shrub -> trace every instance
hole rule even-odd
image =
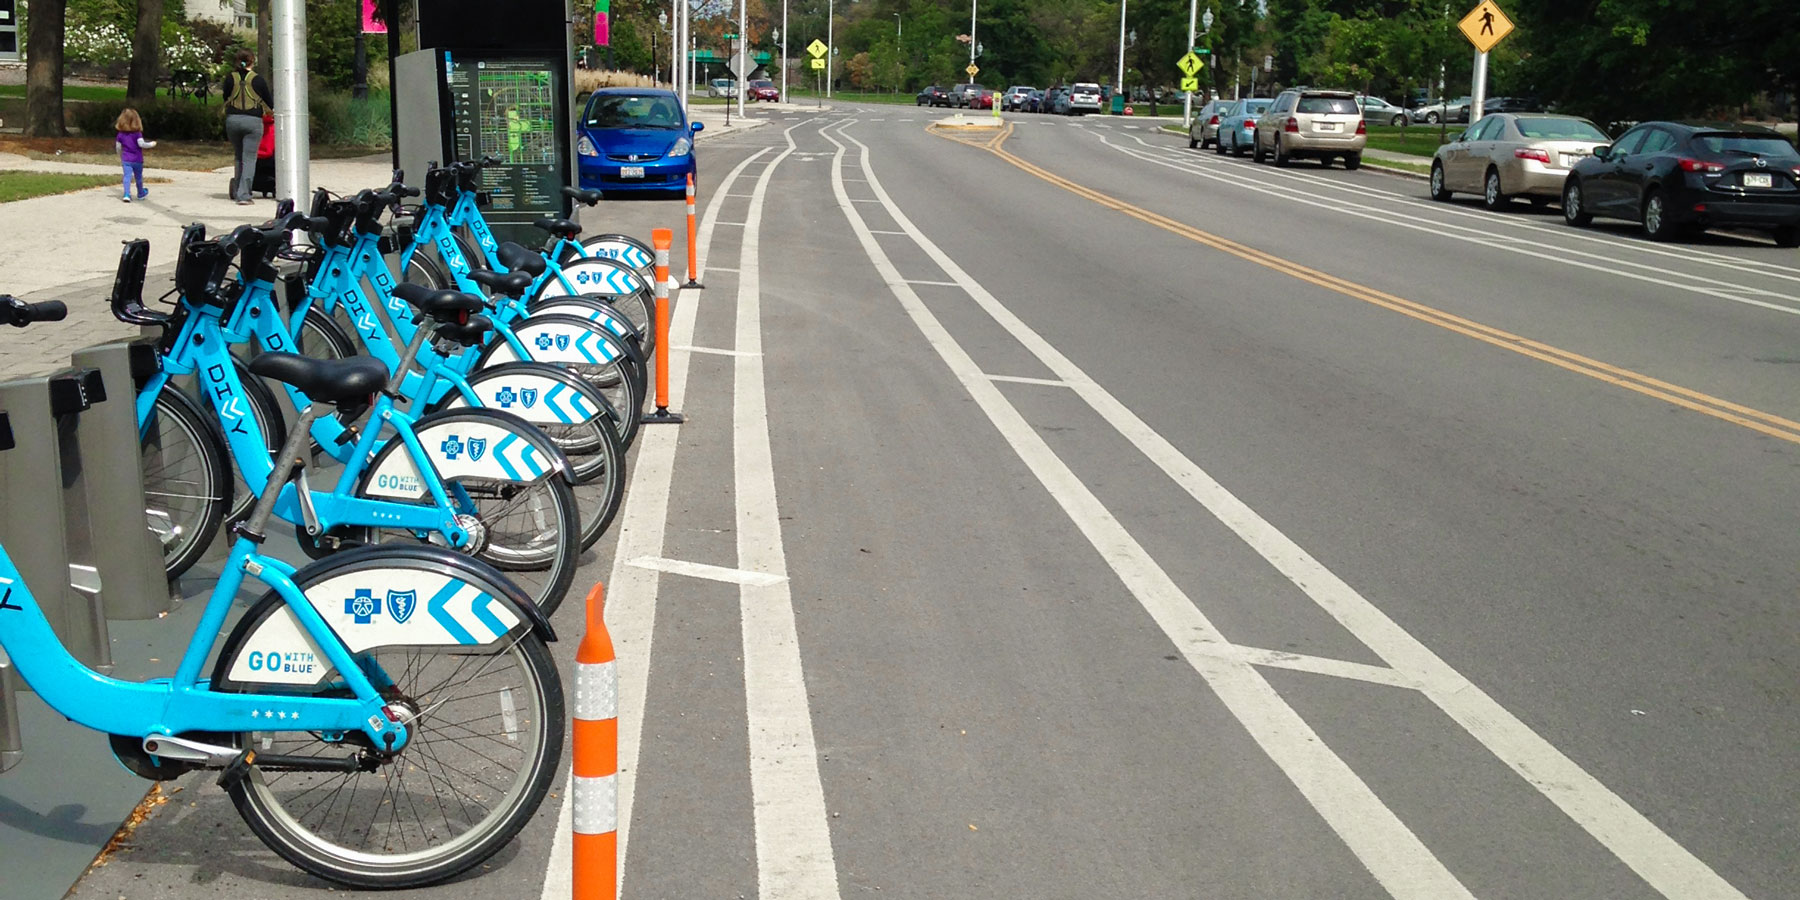
[[[65,27],[64,53],[66,61],[72,63],[86,63],[102,67],[122,63],[129,63],[132,55],[131,37],[126,30],[114,23],[107,22],[96,24],[71,24]]]
[[[317,91],[310,94],[311,140],[322,145],[362,147],[377,149],[390,147],[392,139],[388,94],[371,91],[366,99],[356,101],[346,92]]]
[[[105,136],[111,134],[120,111],[129,105],[136,108],[144,121],[146,137],[156,140],[223,140],[222,112],[219,106],[178,99],[159,97],[148,101],[105,100],[70,105],[70,120],[87,136]]]

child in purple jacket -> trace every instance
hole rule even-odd
[[[132,182],[135,177],[138,200],[147,197],[148,192],[143,185],[143,149],[156,147],[156,142],[144,140],[142,135],[143,125],[139,114],[134,108],[124,108],[115,123],[116,139],[123,170],[123,202],[132,202]]]

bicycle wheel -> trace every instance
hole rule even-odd
[[[382,757],[360,732],[342,736],[303,732],[252,732],[240,736],[240,744],[264,756],[346,756],[346,751],[361,747],[373,765],[352,772],[268,771],[253,765],[244,777],[226,786],[239,813],[259,839],[292,864],[322,878],[362,888],[405,888],[440,882],[485,861],[515,837],[540,805],[556,769],[563,743],[564,700],[552,657],[538,634],[526,629],[492,647],[398,646],[377,648],[356,655],[365,672],[380,673],[393,684],[384,690],[396,705],[415,710],[409,743],[396,756]],[[301,695],[349,696],[335,672]],[[285,604],[271,594],[246,616],[285,612]]]
[[[166,575],[172,580],[187,571],[208,548],[225,514],[229,487],[229,463],[223,439],[195,401],[172,386],[164,386],[155,398],[150,416],[140,429],[140,451],[145,493],[145,513],[148,526],[161,542]]]

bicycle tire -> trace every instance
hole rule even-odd
[[[229,460],[223,437],[214,421],[203,412],[196,401],[170,384],[163,386],[154,400],[152,414],[140,429],[140,458],[143,469],[146,523],[162,544],[165,574],[171,581],[190,569],[208,549],[224,518],[227,502]],[[168,459],[169,449],[179,444],[189,448],[190,462]],[[175,500],[191,500],[180,509],[169,510]]]
[[[252,764],[243,778],[227,782],[226,789],[243,820],[263,843],[296,867],[327,880],[361,888],[407,888],[440,882],[479,865],[514,839],[540,807],[558,767],[565,738],[565,701],[553,658],[539,632],[524,624],[486,649],[484,662],[460,684],[470,647],[386,646],[363,651],[357,659],[398,675],[390,688],[400,699],[424,698],[423,684],[436,700],[409,723],[411,742],[373,772],[340,773],[268,772]],[[285,600],[270,590],[250,607],[221,650],[212,684],[225,692],[264,692],[269,686],[234,684],[228,675],[262,621],[287,609]],[[236,735],[237,745],[266,754],[328,753],[313,733],[251,732]],[[381,566],[406,555],[364,554],[346,564],[302,570],[295,579],[303,589],[371,559]],[[459,560],[459,576],[497,596],[511,596],[500,573]],[[287,689],[300,695],[344,695],[330,671],[313,686]],[[348,800],[319,810],[318,796],[335,783],[338,799],[351,781]],[[414,561],[412,567],[444,567],[442,557]],[[443,820],[441,829],[431,824],[434,814]],[[462,742],[481,741],[471,750]],[[362,847],[347,845],[360,836]]]

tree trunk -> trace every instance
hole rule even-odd
[[[66,0],[36,0],[31,5],[28,24],[27,45],[27,97],[24,130],[26,136],[57,137],[65,135],[63,96],[63,80]]]
[[[272,66],[272,0],[258,0],[257,20],[256,55],[260,71],[271,71],[268,67]]]
[[[158,73],[161,67],[161,30],[164,0],[137,0],[137,17],[133,43],[133,53],[128,76],[127,97],[136,100],[154,98]]]

